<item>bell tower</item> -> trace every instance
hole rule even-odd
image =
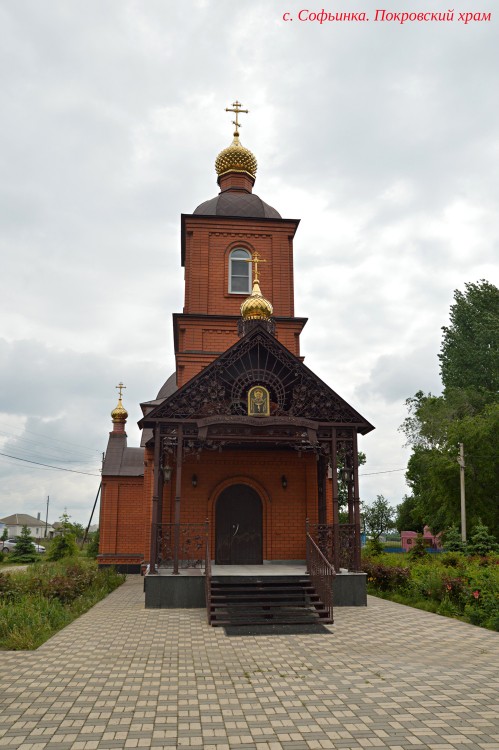
[[[266,203],[253,192],[258,162],[253,153],[241,144],[239,115],[248,113],[237,100],[227,111],[235,114],[233,140],[216,158],[215,165],[220,192],[217,196],[202,203],[190,214],[183,214],[181,218],[181,262],[185,269],[185,293],[183,313],[173,315],[177,387],[181,386],[236,342],[241,331],[241,314],[244,321],[251,319],[250,308],[256,309],[262,299],[270,308],[270,314],[264,313],[263,320],[272,316],[275,326],[275,336],[296,356],[300,356],[299,336],[307,318],[296,318],[294,313],[293,240],[300,220],[282,218],[278,211]]]

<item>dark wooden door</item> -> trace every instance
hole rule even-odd
[[[247,565],[252,564],[262,564],[263,560],[262,545],[262,505],[260,497],[256,491],[244,484],[235,484],[225,489],[218,498],[216,505],[216,548],[215,561],[219,564]]]

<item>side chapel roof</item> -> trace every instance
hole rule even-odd
[[[144,447],[127,447],[126,440],[126,436],[117,438],[110,435],[102,471],[102,476],[142,476],[144,473]]]

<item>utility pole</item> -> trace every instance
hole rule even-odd
[[[46,513],[45,529],[45,533],[44,538],[47,538],[48,517],[49,507],[49,496],[47,496]]]
[[[463,542],[466,543],[467,538],[466,529],[466,519],[465,496],[465,470],[464,447],[464,443],[459,443],[459,455],[457,458],[460,468],[460,486],[461,508],[461,537]]]

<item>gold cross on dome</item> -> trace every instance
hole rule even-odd
[[[259,282],[258,265],[260,263],[264,263],[268,261],[262,258],[261,258],[259,253],[256,250],[253,254],[251,259],[240,259],[246,262],[254,264],[254,282]]]
[[[249,113],[249,110],[241,109],[242,104],[237,101],[232,104],[232,108],[226,108],[225,111],[228,112],[234,112],[236,116],[235,121],[232,121],[235,126],[235,131],[234,136],[239,135],[239,129],[241,126],[238,120],[239,113]]]
[[[119,389],[119,398],[121,401],[122,397],[122,390],[127,388],[125,387],[121,381],[119,384],[120,385],[115,386],[116,389]]]

